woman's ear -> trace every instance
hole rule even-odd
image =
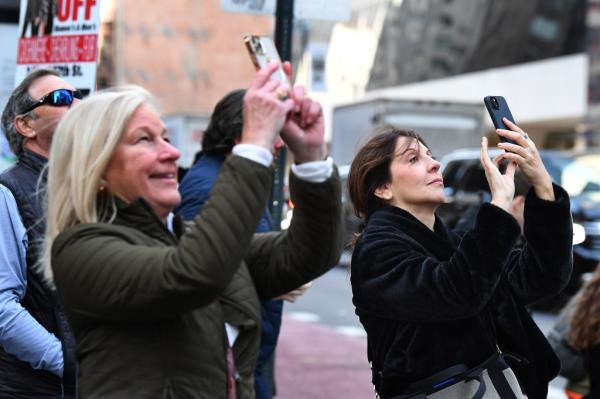
[[[390,189],[389,190],[389,185],[386,184],[386,185],[378,187],[375,191],[374,193],[377,197],[386,201],[390,201],[392,198],[392,193]]]

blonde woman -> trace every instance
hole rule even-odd
[[[147,92],[137,87],[100,93],[82,101],[76,111],[61,122],[54,140],[48,180],[48,236],[46,246],[46,270],[53,279],[76,335],[81,398],[129,397],[143,398],[252,398],[255,364],[258,353],[260,330],[259,298],[269,298],[286,293],[325,272],[337,262],[340,245],[340,189],[331,158],[325,158],[321,107],[295,89],[288,99],[281,99],[279,82],[268,79],[278,66],[273,64],[258,72],[244,99],[244,127],[241,142],[227,159],[207,203],[185,232],[177,218],[172,218],[171,211],[180,202],[176,175],[179,152],[169,143],[168,134]],[[279,131],[299,164],[291,171],[290,184],[296,206],[293,224],[287,232],[253,235],[268,198],[272,178],[270,149]]]

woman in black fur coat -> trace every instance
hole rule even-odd
[[[546,340],[523,306],[561,290],[568,280],[572,265],[572,225],[568,195],[562,188],[554,184],[544,166],[534,143],[518,126],[504,120],[511,130],[497,130],[498,134],[515,142],[497,144],[505,152],[494,161],[489,158],[486,138],[482,139],[481,160],[492,194],[491,202],[482,205],[473,228],[467,232],[451,231],[435,214],[436,209],[444,200],[443,181],[439,163],[416,133],[387,126],[363,146],[352,163],[348,179],[348,188],[356,213],[366,221],[366,227],[358,238],[352,258],[351,275],[354,306],[368,337],[368,357],[372,364],[374,385],[381,398],[521,398],[523,393],[530,399],[546,399],[549,381],[558,373],[560,364]],[[508,210],[514,195],[514,173],[518,166],[532,186],[526,197],[524,221],[524,245],[514,246],[520,235],[520,227]],[[508,163],[503,174],[498,167],[501,162]]]

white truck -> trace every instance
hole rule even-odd
[[[467,103],[379,98],[373,98],[335,106],[332,110],[332,132],[330,144],[330,152],[337,165],[347,165],[351,163],[356,152],[360,146],[370,135],[374,127],[380,124],[390,124],[402,129],[414,130],[421,135],[436,157],[440,158],[444,155],[458,148],[471,147],[478,147],[486,128],[483,124],[485,113],[483,103]]]

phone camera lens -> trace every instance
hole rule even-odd
[[[491,97],[490,102],[491,100],[492,107],[495,109],[499,109],[499,104],[496,98],[495,97]]]
[[[253,47],[255,52],[260,55],[264,54],[264,50],[261,43],[259,38],[255,37],[252,37],[251,40],[252,47]]]

